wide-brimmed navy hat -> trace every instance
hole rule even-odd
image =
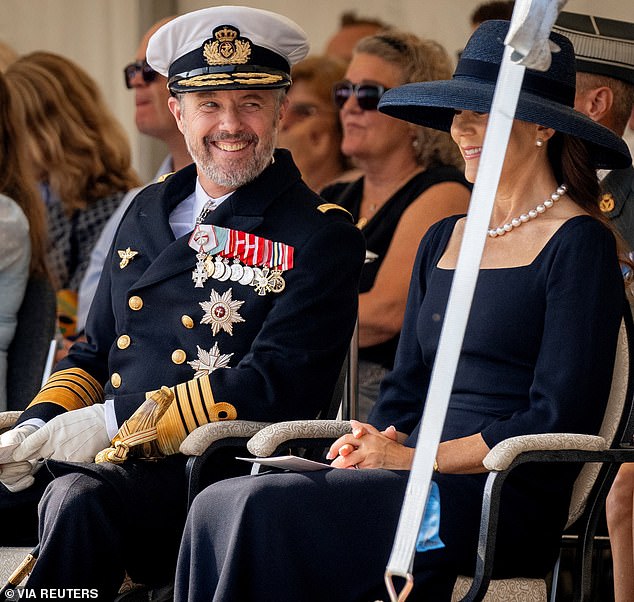
[[[381,98],[379,110],[391,116],[435,129],[449,131],[451,126],[455,110],[468,110],[485,113],[490,112],[497,77],[504,50],[504,43],[509,27],[509,21],[484,21],[471,36],[460,58],[452,79],[439,81],[412,83],[388,90]],[[538,124],[581,139],[587,144],[594,165],[598,168],[622,168],[630,166],[632,160],[625,142],[609,129],[593,121],[573,108],[575,95],[575,57],[572,43],[562,35],[551,33],[550,38],[561,50],[552,54],[552,65],[546,72],[526,69],[515,115],[516,119]]]

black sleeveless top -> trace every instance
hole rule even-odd
[[[415,199],[431,186],[444,182],[455,182],[463,184],[470,189],[470,185],[458,169],[448,166],[438,166],[416,174],[391,197],[362,228],[368,251],[378,257],[364,265],[361,275],[359,293],[365,293],[372,288],[378,272],[392,240],[396,228],[404,212]],[[341,205],[351,213],[356,223],[359,221],[363,187],[363,177],[351,183],[336,183],[325,188],[320,194],[325,200]],[[380,364],[389,369],[392,368],[399,336],[397,335],[391,339],[376,345],[359,349],[359,358]]]

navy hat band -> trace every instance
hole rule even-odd
[[[522,85],[522,90],[570,107],[574,107],[575,88],[560,81],[556,82],[551,78],[540,77],[537,72],[526,70]],[[471,59],[461,58],[454,73],[453,79],[468,77],[491,82],[494,86],[497,80],[500,64]]]

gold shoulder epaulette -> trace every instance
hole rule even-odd
[[[343,207],[337,204],[333,203],[325,203],[318,206],[317,209],[323,213],[327,213],[329,211],[334,210],[338,210],[344,212],[353,222],[353,217],[351,213]]]
[[[161,183],[166,180],[169,176],[173,175],[176,172],[168,172],[158,177],[156,181],[157,183]]]

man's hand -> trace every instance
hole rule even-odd
[[[110,444],[105,425],[105,405],[100,403],[84,408],[69,411],[54,418],[36,432],[29,436],[13,453],[13,459],[17,461],[47,459],[76,462],[93,462],[96,454]]]
[[[13,459],[13,453],[29,435],[33,434],[39,428],[34,425],[29,424],[16,427],[0,435],[0,481],[9,491],[14,492],[20,491],[32,485],[34,481],[33,475],[37,467],[29,462],[15,462]]]

